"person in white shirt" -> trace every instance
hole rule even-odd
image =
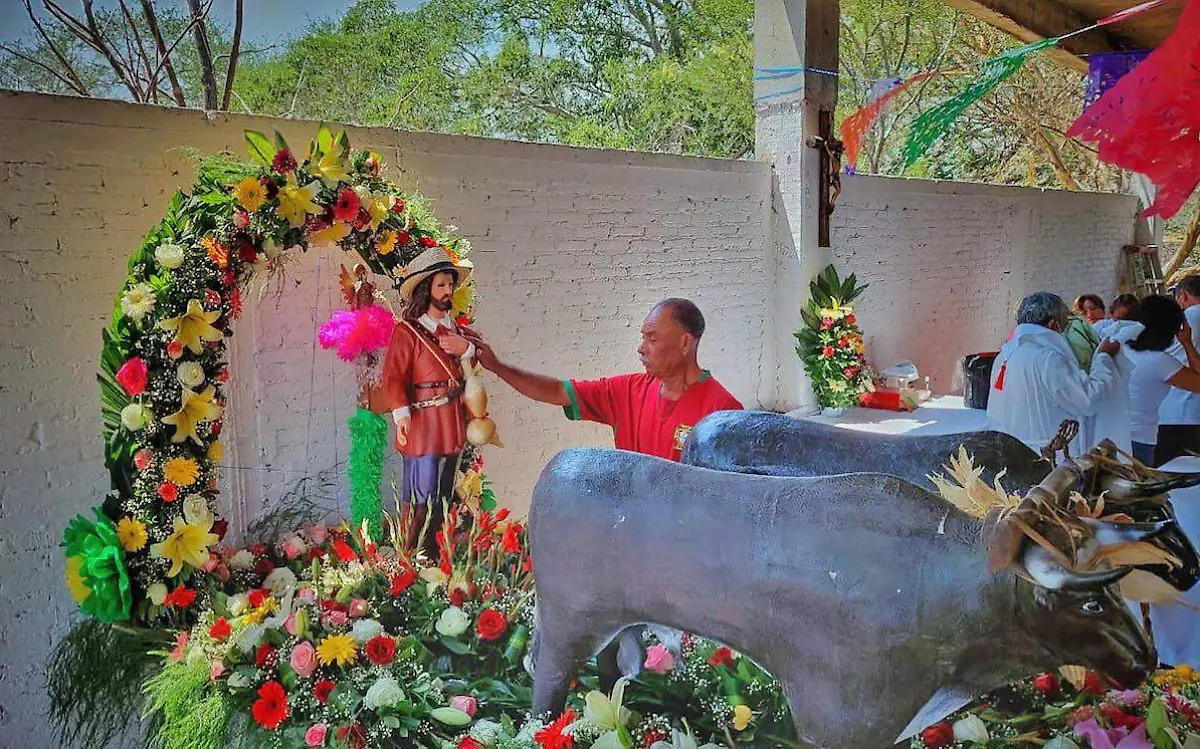
[[[1155,463],[1160,466],[1179,456],[1194,453],[1200,454],[1200,395],[1180,388],[1172,387],[1159,410],[1158,442],[1155,453]],[[1200,350],[1200,274],[1183,278],[1172,290],[1176,300],[1183,309],[1186,320],[1190,328],[1193,346]],[[1181,344],[1176,341],[1166,351],[1183,364],[1187,364],[1187,356]]]
[[[1015,333],[1001,349],[994,363],[988,405],[988,428],[1012,435],[1038,452],[1055,437],[1062,422],[1069,419],[1080,422],[1080,435],[1091,434],[1091,421],[1106,399],[1113,396],[1108,385],[1114,380],[1114,357],[1121,345],[1110,340],[1100,341],[1089,372],[1082,371],[1063,333],[1071,311],[1059,296],[1044,291],[1027,295],[1018,305]],[[1072,443],[1072,453],[1079,455],[1089,446],[1079,436]]]
[[[1192,339],[1192,332],[1178,303],[1169,296],[1155,295],[1142,300],[1137,319],[1146,329],[1126,347],[1126,353],[1134,366],[1129,382],[1129,402],[1133,456],[1147,466],[1155,466],[1155,448],[1158,441],[1159,411],[1172,386],[1191,392],[1200,392],[1200,358]],[[1178,341],[1186,356],[1186,363],[1182,363],[1167,352],[1173,341]]]

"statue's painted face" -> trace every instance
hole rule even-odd
[[[646,318],[641,329],[641,342],[638,348],[638,353],[647,373],[652,376],[661,378],[679,370],[687,364],[695,346],[695,339],[683,329],[669,309],[655,307]]]
[[[455,290],[457,278],[455,273],[448,271],[444,271],[436,274],[433,278],[430,290],[431,294],[430,301],[431,305],[444,312],[451,311],[453,304],[453,295]]]

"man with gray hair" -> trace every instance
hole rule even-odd
[[[994,363],[988,405],[988,428],[1012,435],[1038,452],[1054,438],[1063,420],[1074,420],[1080,423],[1080,435],[1091,434],[1091,421],[1104,401],[1115,372],[1114,356],[1119,350],[1119,344],[1107,339],[1101,342],[1092,361],[1090,372],[1081,369],[1071,348],[1064,336],[1070,313],[1068,306],[1059,296],[1046,292],[1036,292],[1023,298],[1018,306],[1017,327],[1012,337],[1001,349]],[[1086,447],[1078,436],[1071,446],[1073,454],[1081,454]]]

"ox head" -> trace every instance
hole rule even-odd
[[[1157,654],[1146,634],[1120,595],[1117,584],[1133,568],[1126,567],[1102,568],[1086,572],[1066,570],[1055,556],[1035,543],[1029,541],[1022,557],[1022,566],[1031,583],[1031,595],[1025,598],[1024,624],[1046,657],[1045,666],[1051,668],[1069,664],[1083,665],[1099,672],[1122,687],[1132,688],[1140,684],[1157,665]],[[1094,553],[1097,545],[1094,541],[1080,550],[1076,560],[1084,562]],[[1127,529],[1127,535],[1134,541],[1158,530],[1156,526],[1143,530],[1141,537]]]

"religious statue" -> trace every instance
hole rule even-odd
[[[442,503],[453,498],[456,471],[467,441],[470,413],[465,397],[468,372],[473,373],[474,344],[469,339],[478,336],[457,322],[452,316],[454,290],[467,283],[472,270],[469,263],[456,261],[445,248],[438,246],[426,250],[395,275],[403,308],[384,357],[381,383],[372,398],[372,411],[390,411],[395,425],[395,446],[402,456],[401,500],[409,506],[409,536],[405,541],[411,550],[422,544],[429,555],[437,557],[436,535],[441,525]]]

